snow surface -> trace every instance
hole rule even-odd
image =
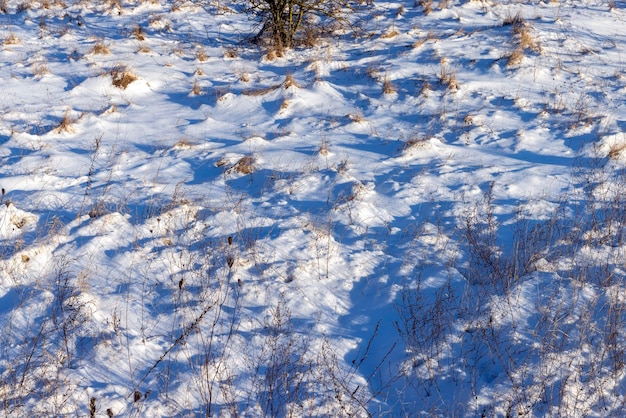
[[[1,408],[6,416],[598,416],[626,416],[625,276],[626,130],[626,3],[606,0],[509,1],[443,0],[427,15],[421,2],[376,1],[354,13],[355,28],[272,59],[248,40],[257,26],[235,3],[200,1],[45,2],[6,0],[0,18],[0,188],[0,378]],[[115,86],[126,73],[135,79],[126,86]]]

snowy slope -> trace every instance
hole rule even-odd
[[[626,412],[625,278],[626,162],[625,3],[618,1],[440,1],[426,14],[426,2],[374,2],[354,16],[356,28],[273,58],[248,41],[256,26],[235,4],[202,1],[42,2],[7,0],[0,15],[0,188],[0,392],[5,416],[623,416]]]

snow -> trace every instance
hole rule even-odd
[[[624,103],[625,9],[622,1],[441,1],[426,15],[421,5],[381,0],[355,13],[355,30],[321,38],[315,46],[294,48],[274,60],[248,40],[256,26],[234,3],[185,1],[33,2],[7,0],[0,21],[0,375],[1,410],[8,416],[562,416],[623,416],[626,412],[626,362],[624,312],[626,109]],[[519,61],[508,61],[520,42],[520,26],[534,39]],[[126,72],[136,78],[127,85],[114,86]]]

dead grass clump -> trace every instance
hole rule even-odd
[[[424,38],[420,38],[422,39],[419,39],[412,44],[412,48],[415,49],[416,49],[422,46],[426,41],[426,39]]]
[[[239,79],[241,81],[247,83],[251,81],[251,79],[250,75],[247,71],[243,71],[240,76]]]
[[[60,133],[66,132],[69,133],[73,132],[74,130],[72,126],[75,121],[76,120],[72,119],[71,115],[69,110],[67,110],[58,126],[55,130],[55,132]]]
[[[510,54],[507,60],[506,66],[511,67],[516,66],[520,64],[524,58],[524,52],[523,48],[519,47],[518,47]]]
[[[290,100],[285,99],[281,104],[279,111],[281,112],[286,111],[290,104]]]
[[[390,30],[384,33],[379,37],[382,39],[390,39],[395,37],[399,35],[400,34],[397,30],[393,29],[394,30]]]
[[[130,70],[124,67],[115,67],[111,72],[113,86],[118,88],[125,89],[133,82],[137,80],[137,76],[133,74]]]
[[[234,171],[240,174],[252,174],[255,170],[254,162],[255,162],[254,158],[250,156],[244,156],[228,171]]]
[[[291,87],[301,88],[301,86],[297,83],[295,79],[291,73],[287,73],[285,79],[285,81],[283,83],[284,88],[287,89]]]
[[[348,114],[347,116],[352,122],[356,123],[360,123],[365,121],[365,119],[362,113],[359,111],[360,112],[352,113]]]
[[[424,14],[427,15],[431,13],[432,12],[433,0],[420,0],[419,3],[419,4],[423,9]]]
[[[90,52],[91,54],[98,55],[106,55],[110,54],[110,50],[104,43],[100,42],[96,42]]]
[[[229,58],[231,59],[239,57],[237,51],[233,48],[226,48],[223,53],[225,58]]]
[[[265,56],[265,57],[268,61],[272,61],[278,58],[279,58],[283,57],[283,53],[281,50],[277,49],[273,49],[269,50]]]
[[[458,90],[459,85],[456,77],[456,73],[449,68],[445,63],[441,64],[439,79],[440,84],[446,88],[447,90],[454,91]]]
[[[203,62],[208,60],[208,55],[207,55],[205,50],[203,49],[199,49],[196,53],[196,57],[198,61]]]
[[[172,147],[175,149],[189,149],[194,148],[197,144],[192,140],[188,138],[182,138]]]
[[[614,144],[610,147],[608,155],[610,159],[616,160],[618,159],[622,159],[626,152],[626,143],[616,143],[618,144]]]
[[[38,77],[41,77],[47,74],[50,74],[51,72],[49,68],[45,62],[41,62],[34,64],[32,67],[33,74]]]
[[[397,92],[395,91],[397,91],[395,86],[389,78],[387,74],[384,78],[382,88],[383,90],[383,94],[392,94]]]
[[[271,86],[266,88],[256,89],[251,89],[244,90],[240,93],[245,96],[261,96],[269,93],[277,89],[282,85],[279,84],[277,85]]]
[[[20,41],[15,34],[11,33],[2,41],[2,44],[6,46],[9,45],[15,45],[20,43]]]
[[[329,143],[328,139],[324,137],[321,142],[319,149],[319,154],[323,156],[328,156],[330,152],[329,147]]]
[[[517,34],[519,37],[519,47],[525,49],[529,49],[536,52],[540,52],[541,48],[539,42],[535,40],[530,31],[527,27],[523,27],[523,28],[519,30]]]
[[[403,143],[400,148],[400,151],[404,153],[427,146],[428,144],[429,137],[416,136],[412,136]]]
[[[201,95],[203,91],[199,84],[197,80],[194,80],[194,81],[193,85],[191,94],[198,96],[196,95]]]
[[[136,39],[140,41],[146,40],[145,39],[145,33],[142,27],[140,26],[136,26],[132,33],[132,36]]]
[[[502,26],[513,26],[515,32],[516,28],[520,28],[526,25],[526,21],[521,14],[521,12],[519,12],[512,16],[510,16],[510,15],[506,17],[502,23]]]

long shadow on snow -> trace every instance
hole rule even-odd
[[[438,212],[447,212],[454,202],[434,202],[421,204],[408,216],[394,219],[388,228],[399,228],[403,231],[394,235],[385,234],[383,238],[387,247],[385,251],[385,261],[379,264],[372,273],[354,283],[350,298],[352,308],[348,314],[339,318],[339,323],[348,335],[360,341],[358,347],[347,354],[344,359],[346,364],[351,365],[351,371],[360,375],[366,379],[370,390],[375,397],[369,405],[372,414],[376,405],[386,411],[397,406],[391,395],[395,389],[401,389],[394,386],[399,376],[399,366],[406,359],[405,350],[396,326],[400,318],[395,306],[402,302],[401,295],[402,288],[416,281],[418,277],[434,277],[442,275],[442,267],[435,262],[436,255],[420,260],[415,260],[412,250],[420,238],[420,226],[429,221]],[[454,228],[454,219],[444,218],[439,221],[432,221],[448,225],[447,229]],[[372,234],[375,240],[380,240],[378,236]],[[415,264],[407,270],[407,264]],[[388,400],[392,404],[385,404]]]

